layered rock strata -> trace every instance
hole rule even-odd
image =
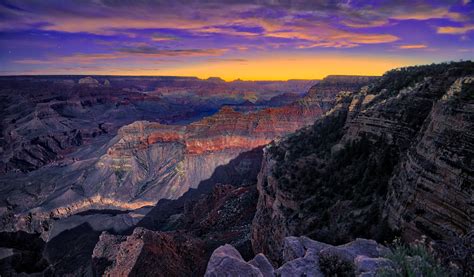
[[[473,121],[472,77],[464,77],[474,74],[472,62],[413,67],[390,71],[378,81],[354,94],[346,94],[341,104],[312,126],[303,129],[265,148],[264,160],[258,182],[259,200],[253,224],[252,242],[255,253],[262,252],[274,262],[282,262],[281,252],[284,238],[291,235],[305,235],[332,244],[344,243],[358,237],[373,238],[382,241],[390,240],[397,233],[410,241],[425,235],[434,240],[452,239],[472,232],[472,189],[473,167],[471,160],[474,142],[471,132]]]
[[[446,240],[464,235],[473,230],[474,218],[473,204],[474,164],[472,157],[474,157],[474,77],[459,78],[434,106],[424,123],[423,131],[418,134],[416,141],[396,169],[390,183],[390,188],[386,205],[386,213],[391,227],[401,232],[406,239],[411,240],[418,238],[422,235],[427,235],[436,240]]]

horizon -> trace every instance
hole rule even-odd
[[[381,74],[377,75],[349,74],[331,74],[331,73],[320,78],[302,78],[280,79],[244,79],[240,78],[232,79],[225,79],[219,76],[215,76],[203,77],[187,75],[137,75],[105,74],[38,74],[28,74],[8,75],[4,75],[0,74],[0,78],[4,78],[7,77],[11,78],[18,77],[138,77],[155,77],[178,78],[189,78],[201,80],[205,81],[210,79],[217,78],[226,83],[239,81],[248,82],[277,82],[300,81],[319,81],[323,80],[328,77],[333,76],[344,76],[367,77],[381,77],[390,70],[394,70],[414,66],[427,66],[430,64],[414,64],[416,65],[398,67],[389,69]],[[439,64],[446,63],[446,64],[460,62],[473,62],[470,58],[469,60],[449,61],[444,61],[435,64]]]
[[[299,1],[295,2],[273,1],[245,1],[241,3],[230,1],[142,1],[133,3],[126,1],[95,1],[67,2],[55,1],[39,2],[23,0],[0,2],[0,50],[1,75],[104,75],[137,76],[195,76],[201,79],[217,76],[227,81],[235,80],[270,81],[296,79],[321,79],[328,75],[355,75],[378,76],[393,68],[474,58],[474,4],[471,0],[455,1],[402,1],[392,2],[352,1]]]
[[[240,81],[245,82],[277,82],[300,81],[320,81],[328,77],[333,76],[343,76],[366,77],[380,77],[384,75],[372,75],[350,74],[329,74],[320,78],[315,78],[305,79],[301,78],[285,79],[280,79],[270,80],[264,79],[258,80],[254,80],[238,78],[229,80],[227,80],[219,76],[211,76],[206,78],[202,78],[197,76],[193,76],[165,75],[129,75],[109,74],[111,75],[103,74],[38,74],[34,75],[26,74],[21,74],[17,75],[0,75],[0,78],[30,77],[85,77],[102,77],[100,78],[109,77],[138,77],[136,78],[145,77],[156,77],[158,78],[162,77],[169,78],[185,78],[196,79],[204,81],[215,78],[227,83]]]

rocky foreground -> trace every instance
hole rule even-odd
[[[243,259],[238,251],[230,245],[225,245],[218,248],[213,252],[206,270],[205,276],[213,277],[222,276],[254,276],[265,277],[280,276],[284,277],[289,276],[304,276],[313,277],[336,276],[358,276],[362,277],[376,276],[384,270],[389,269],[394,267],[393,262],[385,257],[391,251],[386,247],[372,240],[359,239],[343,245],[335,246],[312,240],[304,236],[302,237],[286,237],[283,241],[283,247],[281,255],[283,259],[282,265],[276,269],[264,254],[259,254],[247,262]]]

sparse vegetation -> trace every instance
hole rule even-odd
[[[474,66],[472,61],[462,61],[458,62],[454,62],[425,65],[406,67],[394,69],[386,72],[380,80],[372,85],[369,91],[376,94],[380,93],[385,88],[385,97],[387,97],[395,95],[403,88],[412,86],[418,82],[423,81],[425,77],[430,76],[437,81],[441,81],[445,91],[450,84],[457,78],[460,76],[468,76],[474,74]]]
[[[448,271],[439,264],[428,247],[427,248],[423,242],[418,242],[409,245],[401,243],[400,240],[395,240],[391,247],[391,252],[385,257],[393,262],[395,268],[385,268],[379,271],[379,276],[396,277],[400,276],[405,277],[413,277],[417,276],[430,277],[442,277],[449,276]]]
[[[355,276],[355,270],[353,264],[349,262],[342,260],[338,257],[334,255],[321,255],[319,261],[319,266],[321,271],[328,277],[350,277]]]

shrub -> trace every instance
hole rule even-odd
[[[395,268],[384,268],[379,273],[380,276],[400,276],[413,277],[417,276],[430,277],[442,277],[449,276],[446,269],[443,268],[434,257],[429,249],[423,243],[419,242],[412,244],[402,244],[399,240],[395,240],[392,245],[390,253],[385,257],[393,262]]]
[[[335,276],[340,277],[350,277],[355,276],[355,270],[353,264],[347,261],[343,260],[338,257],[334,255],[321,255],[319,261],[319,265],[320,269],[324,274],[326,276],[331,277]]]

